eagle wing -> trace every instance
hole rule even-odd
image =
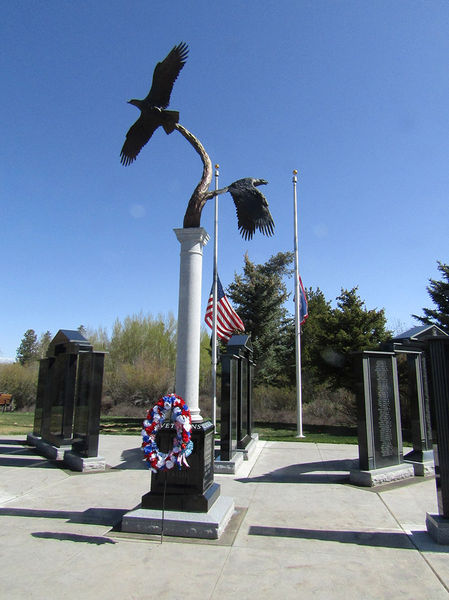
[[[160,123],[160,122],[155,116],[153,119],[141,115],[137,121],[132,125],[128,132],[120,154],[121,158],[121,164],[126,166],[134,161],[142,148],[149,140]]]
[[[264,196],[253,183],[251,179],[244,179],[233,183],[229,186],[228,190],[232,197],[235,205],[238,221],[238,228],[244,239],[251,240],[256,229],[265,235],[270,236],[274,233],[274,222],[269,209],[267,200]]]
[[[170,98],[174,83],[185,63],[188,55],[188,47],[186,43],[182,42],[173,48],[164,60],[156,65],[153,75],[152,85],[150,91],[144,101],[150,105],[162,108],[167,108],[170,102]]]

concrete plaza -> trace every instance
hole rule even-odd
[[[259,442],[251,459],[243,464],[235,475],[215,475],[223,495],[234,497],[236,512],[224,534],[217,541],[123,534],[115,527],[124,513],[135,508],[149,488],[150,474],[142,460],[138,436],[100,436],[100,454],[106,458],[107,470],[101,473],[74,473],[36,454],[20,436],[1,436],[0,441],[0,597],[9,600],[30,598],[42,600],[99,599],[134,600],[148,598],[179,600],[244,598],[269,599],[311,598],[352,600],[383,599],[437,600],[449,598],[449,547],[433,543],[425,528],[426,512],[437,512],[435,480],[419,478],[374,489],[354,487],[348,483],[349,470],[357,465],[357,446],[307,443]]]

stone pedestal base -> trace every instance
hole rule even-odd
[[[447,519],[438,515],[427,513],[426,516],[426,524],[427,530],[432,539],[439,544],[449,545],[449,519]]]
[[[350,483],[360,486],[367,487],[371,487],[401,480],[414,477],[414,470],[412,465],[408,464],[400,464],[382,468],[369,470],[354,470],[350,471]]]
[[[435,475],[435,469],[434,460],[419,462],[405,461],[413,466],[415,476],[424,477],[428,476],[429,477]]]
[[[98,472],[105,471],[106,466],[106,462],[104,458],[99,456],[85,458],[78,455],[70,451],[64,452],[64,462],[71,470],[83,472]]]
[[[27,444],[35,447],[38,453],[49,459],[63,462],[69,469],[76,471],[85,472],[104,471],[106,467],[106,463],[104,458],[99,456],[94,457],[84,458],[72,452],[71,446],[65,446],[57,447],[39,437],[31,433],[27,435]]]
[[[260,434],[256,433],[251,435],[251,438],[249,442],[245,448],[243,449],[238,448],[238,451],[242,453],[243,454],[243,458],[246,462],[251,457],[256,449],[257,443],[259,439],[259,435]]]
[[[196,513],[169,511],[164,511],[164,520],[162,525],[162,511],[139,508],[124,515],[121,525],[122,532],[161,535],[163,524],[163,533],[168,536],[210,539],[217,539],[222,534],[234,512],[234,501],[231,497],[220,496],[207,513]]]
[[[37,452],[45,457],[53,460],[62,461],[64,460],[64,454],[71,449],[71,446],[55,446],[39,437],[32,434],[27,434],[27,443],[35,447]]]
[[[40,437],[35,435],[32,433],[28,433],[26,438],[26,442],[27,444],[32,446],[36,446],[37,441],[41,440],[41,438]]]
[[[434,457],[433,450],[421,451],[413,450],[404,456],[404,462],[413,466],[415,475],[420,477],[431,476],[435,474]]]
[[[251,439],[244,449],[237,448],[234,454],[230,460],[220,460],[220,442],[216,441],[215,451],[214,472],[216,474],[236,474],[243,461],[248,461],[256,450],[258,440],[260,436],[256,433],[251,435]]]
[[[165,493],[165,509],[173,511],[200,512],[208,512],[220,496],[220,485],[213,483],[207,490],[202,493],[195,494],[169,493]],[[142,509],[158,510],[162,510],[164,503],[164,496],[163,491],[161,494],[151,491],[142,496]]]
[[[220,460],[219,455],[214,462],[214,474],[235,474],[240,466],[242,465],[244,458],[243,452],[236,452],[233,456],[231,460],[224,461]]]

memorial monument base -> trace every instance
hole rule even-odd
[[[242,449],[238,448],[237,450],[243,454],[243,460],[248,461],[254,453],[256,449],[257,443],[259,439],[259,434],[257,433],[253,433],[248,443],[245,448]]]
[[[40,437],[32,434],[27,434],[27,443],[35,447],[37,452],[42,455],[46,458],[53,460],[59,461],[63,461],[65,452],[71,450],[71,445],[66,445],[56,446],[44,440]]]
[[[165,510],[162,518],[162,511],[140,508],[134,510],[124,515],[121,525],[122,532],[160,535],[162,531],[165,536],[185,537],[207,539],[218,539],[225,529],[234,512],[234,501],[231,497],[220,496],[207,513],[183,512]]]
[[[36,446],[37,442],[42,439],[40,436],[36,435],[33,433],[28,433],[26,439],[26,441],[27,445],[34,446]]]
[[[432,539],[439,544],[445,545],[449,545],[449,519],[442,517],[439,515],[427,513],[426,516],[426,524],[427,530]]]
[[[71,451],[66,451],[64,454],[64,462],[71,470],[83,472],[98,472],[105,471],[106,467],[106,462],[104,458],[100,456],[92,457],[83,457],[78,455]]]
[[[426,476],[431,476],[435,474],[435,470],[433,450],[421,451],[413,450],[404,456],[404,462],[412,465],[414,469],[415,476],[425,477]]]
[[[248,461],[256,450],[257,444],[259,437],[258,433],[256,433],[251,435],[251,439],[244,449],[237,448],[234,454],[230,460],[220,460],[220,443],[216,444],[215,452],[214,471],[215,474],[235,474],[244,461]]]
[[[237,451],[231,458],[230,460],[220,460],[220,455],[218,454],[217,458],[214,462],[214,474],[235,474],[240,466],[242,465],[244,460],[244,456],[242,452]]]
[[[159,493],[151,491],[142,496],[142,509],[159,510],[165,509],[171,511],[179,511],[204,513],[209,511],[220,496],[220,485],[213,483],[207,490],[202,493],[195,494],[178,492],[172,493]]]
[[[63,463],[71,470],[83,472],[92,472],[105,471],[106,467],[106,462],[104,458],[99,456],[85,458],[73,452],[71,446],[65,445],[59,447],[54,445],[31,433],[29,433],[26,440],[28,445],[35,447],[37,452],[46,458]]]
[[[373,487],[375,486],[402,480],[414,477],[414,470],[412,465],[402,463],[402,464],[369,470],[350,470],[350,482],[354,485],[366,487]]]
[[[141,505],[143,509],[164,509],[174,511],[208,512],[220,494],[220,486],[214,482],[213,476],[214,444],[214,426],[209,420],[201,423],[193,423],[191,432],[193,445],[193,452],[187,459],[189,466],[181,469],[175,467],[170,470],[161,471],[151,474],[151,491],[142,496],[142,501]],[[157,434],[157,443],[161,451],[167,453],[173,445],[173,438],[176,434],[175,425],[166,423]]]
[[[413,466],[414,471],[414,475],[418,477],[430,477],[435,475],[435,467],[433,459],[428,461],[416,461],[418,462],[410,461],[404,461]]]

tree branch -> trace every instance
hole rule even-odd
[[[192,146],[199,155],[203,163],[203,170],[202,177],[195,189],[188,204],[183,223],[184,228],[200,227],[200,223],[202,210],[206,201],[215,194],[210,195],[209,188],[212,178],[212,165],[209,156],[200,142],[194,135],[178,123],[174,126]]]

